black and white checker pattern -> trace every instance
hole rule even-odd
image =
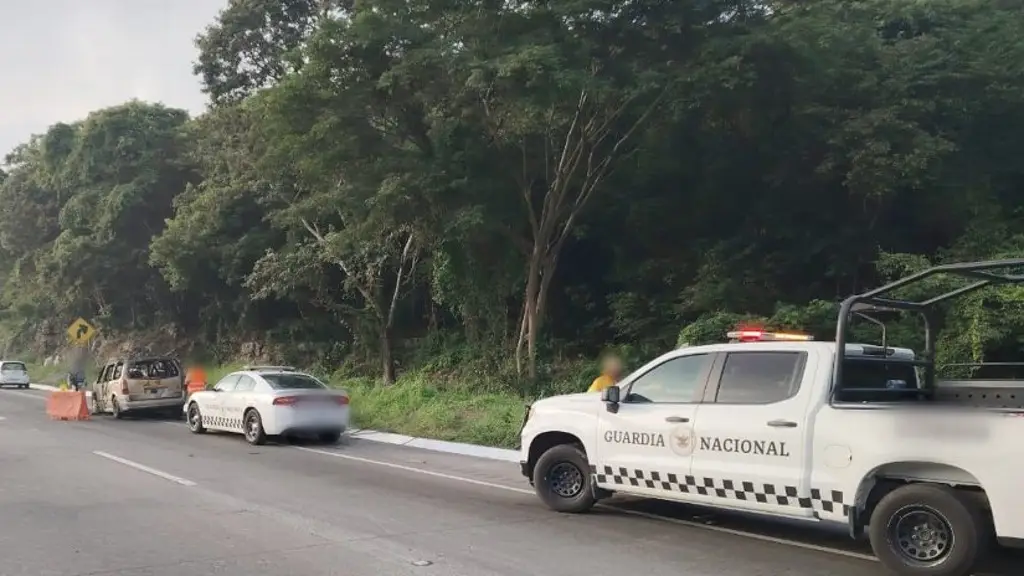
[[[849,505],[844,502],[844,494],[840,491],[812,488],[810,497],[801,497],[797,487],[762,483],[740,480],[700,477],[618,467],[604,466],[600,468],[592,466],[592,471],[598,484],[637,487],[686,494],[692,494],[731,500],[749,501],[814,510],[822,514],[849,516]]]
[[[242,428],[242,420],[237,418],[230,418],[218,416],[213,416],[201,415],[203,425],[208,427],[217,428],[221,428],[237,430]]]

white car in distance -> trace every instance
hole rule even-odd
[[[246,366],[242,370],[228,374],[215,384],[213,388],[192,394],[185,403],[184,410],[190,431],[197,434],[210,430],[243,434],[249,444],[262,445],[272,436],[314,435],[324,443],[336,443],[349,425],[349,395],[346,390],[332,389],[313,376],[286,366]]]
[[[30,380],[25,363],[18,361],[0,361],[0,387],[7,386],[11,386],[23,389],[29,388],[30,384]]]

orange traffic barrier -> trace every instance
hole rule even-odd
[[[51,419],[66,420],[90,420],[89,412],[85,396],[85,392],[65,391],[55,391],[51,392],[47,400],[46,409],[47,414]]]

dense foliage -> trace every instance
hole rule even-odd
[[[258,342],[276,355],[333,368],[343,363],[391,381],[399,370],[431,357],[442,369],[473,361],[531,380],[560,358],[590,356],[611,344],[644,354],[716,338],[732,323],[750,316],[827,333],[837,299],[931,262],[1022,255],[1024,180],[1024,10],[1017,0],[818,0],[814,2],[707,0],[234,0],[200,37],[196,69],[211,100],[210,112],[193,120],[180,111],[138,101],[96,112],[80,123],[56,125],[11,153],[0,177],[1,324],[10,348],[25,349],[78,315],[93,319],[108,336],[168,326],[221,355],[236,355],[242,342]],[[975,295],[955,305],[943,334],[947,355],[1005,357],[1018,353],[1024,328],[1024,292]]]

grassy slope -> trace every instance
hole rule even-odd
[[[442,389],[430,386],[423,375],[413,374],[402,378],[393,386],[383,387],[368,379],[351,379],[335,381],[336,385],[346,388],[351,392],[355,422],[361,427],[407,434],[422,437],[510,448],[517,446],[519,429],[523,418],[525,402],[521,397],[508,393],[473,393],[456,389]]]

